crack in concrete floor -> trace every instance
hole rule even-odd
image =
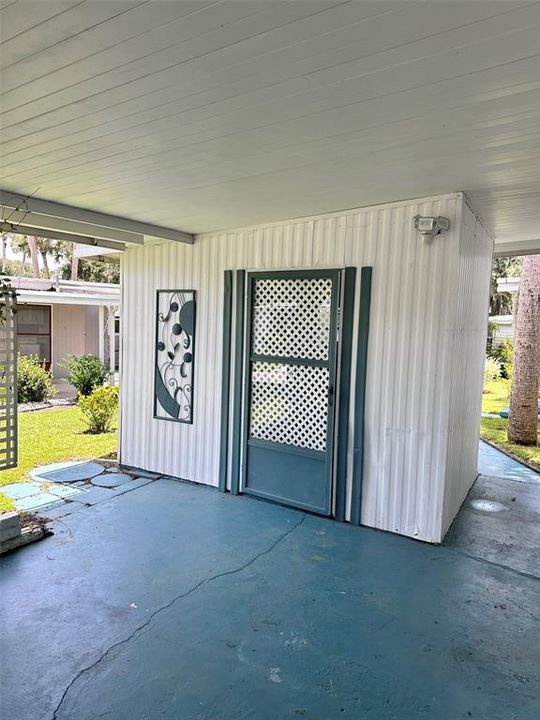
[[[189,596],[202,587],[220,578],[240,573],[255,563],[258,559],[269,554],[305,521],[307,515],[303,514],[299,521],[283,533],[267,548],[261,551],[239,567],[218,573],[200,581],[186,591],[175,596],[172,600],[153,611],[147,619],[126,637],[112,644],[92,663],[79,671],[66,686],[54,711],[51,720],[57,720],[59,713],[70,690],[81,677],[95,668],[115,649],[137,638],[144,629],[148,627],[155,617],[174,606],[177,602]]]

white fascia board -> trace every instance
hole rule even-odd
[[[69,293],[61,293],[49,291],[17,290],[17,300],[19,304],[30,303],[28,304],[53,305],[74,305],[97,306],[117,306],[120,302],[120,294],[102,295],[93,295]]]

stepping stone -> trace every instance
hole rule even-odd
[[[2,487],[2,492],[11,499],[15,501],[25,498],[38,495],[41,491],[41,486],[37,484],[29,482],[22,483],[13,483]]]
[[[132,480],[131,476],[124,473],[116,472],[108,472],[92,479],[92,484],[100,487],[109,488],[113,488],[131,481]]]
[[[34,477],[48,482],[69,483],[84,480],[89,480],[103,473],[105,468],[98,463],[92,462],[86,462],[82,463],[72,463],[63,467],[51,466],[50,468],[43,466],[32,473]]]
[[[60,498],[47,492],[42,492],[37,495],[30,496],[23,498],[14,501],[18,510],[30,511],[48,505],[61,502]]]
[[[70,497],[77,495],[82,491],[78,487],[74,487],[70,485],[61,485],[56,483],[49,486],[48,491],[50,494],[54,495],[58,498],[64,499]]]

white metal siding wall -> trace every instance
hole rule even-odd
[[[493,337],[493,345],[498,346],[502,344],[507,340],[513,340],[513,324],[511,316],[509,320],[504,320],[498,319],[494,317],[490,319],[496,323],[496,326]]]
[[[493,248],[493,241],[468,205],[464,202],[462,214],[462,230],[460,240],[457,285],[455,291],[455,309],[452,325],[449,329],[451,351],[450,358],[452,364],[449,433],[446,476],[441,535],[445,534],[478,474],[478,441],[488,316],[490,279]]]
[[[463,201],[460,193],[435,198],[403,202],[256,227],[198,236],[193,247],[171,243],[129,250],[123,260],[123,314],[121,460],[125,463],[215,486],[218,482],[222,325],[223,275],[224,269],[252,269],[319,268],[373,265],[373,279],[367,386],[366,445],[362,514],[364,524],[432,541],[439,541],[449,407],[447,329],[451,321],[460,229],[456,220]],[[198,293],[193,426],[152,419],[155,291],[160,288],[195,288]],[[414,214],[449,216],[452,224],[450,232],[427,245],[411,228]]]

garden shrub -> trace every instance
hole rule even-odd
[[[490,357],[486,357],[484,368],[484,384],[490,381],[494,381],[500,379],[501,368],[499,362]]]
[[[511,339],[507,339],[499,345],[493,347],[487,352],[487,356],[498,363],[500,370],[500,377],[504,379],[511,379],[512,375],[513,351],[513,343]]]
[[[86,355],[78,357],[71,355],[63,359],[62,366],[67,368],[69,372],[68,382],[77,389],[78,393],[84,396],[88,396],[94,389],[103,385],[109,376],[109,370],[105,364],[96,356],[92,355]]]
[[[56,395],[56,391],[52,382],[51,373],[44,369],[40,360],[36,355],[24,356],[19,354],[17,368],[17,390],[19,403],[37,402],[41,402]]]
[[[89,433],[96,434],[107,432],[110,428],[115,417],[118,404],[118,388],[115,386],[103,386],[94,389],[88,396],[79,395],[78,402],[78,406],[85,417],[87,422]]]

